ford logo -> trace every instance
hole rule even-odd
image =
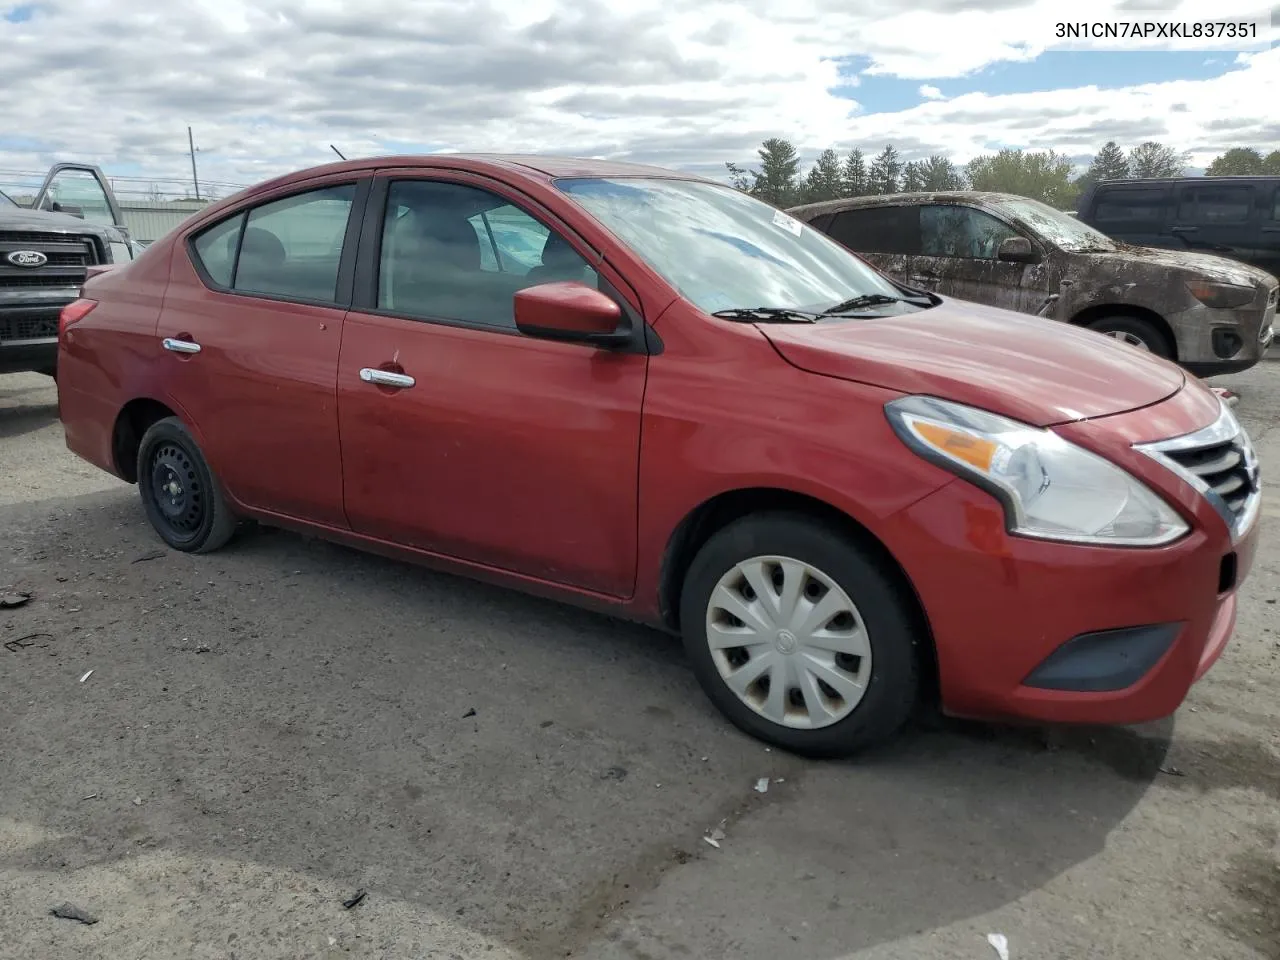
[[[48,257],[42,252],[30,250],[18,250],[9,253],[6,258],[10,264],[19,267],[32,268],[42,266],[48,262]]]

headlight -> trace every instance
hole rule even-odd
[[[129,262],[133,259],[131,247],[127,243],[121,242],[110,242],[108,245],[110,250],[112,263],[124,263]]]
[[[1231,309],[1247,305],[1252,302],[1256,294],[1255,287],[1204,281],[1189,281],[1185,284],[1191,293],[1201,304],[1214,309]]]
[[[1189,531],[1189,527],[1165,501],[1125,470],[1049,431],[956,403],[914,395],[890,402],[885,409],[896,432],[914,452],[994,494],[1003,503],[1010,533],[1042,539],[1115,546],[1155,546],[1171,542]]]

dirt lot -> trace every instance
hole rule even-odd
[[[0,611],[0,958],[528,958],[806,958],[994,958],[987,934],[1007,935],[1012,960],[1175,957],[1280,958],[1280,505],[1266,508],[1263,550],[1244,592],[1238,637],[1175,719],[1145,729],[1034,731],[945,723],[920,726],[888,753],[853,764],[804,763],[736,734],[702,698],[672,639],[632,626],[279,532],[257,531],[208,558],[164,552],[145,522],[134,489],[99,474],[64,451],[51,382],[34,375],[0,376],[0,586],[35,594],[22,608]],[[1241,413],[1259,444],[1265,473],[1280,474],[1280,362],[1220,381],[1242,392]],[[65,900],[100,918],[94,926],[49,916]],[[362,888],[368,897],[349,910],[341,902]],[[723,822],[720,849],[702,838]]]

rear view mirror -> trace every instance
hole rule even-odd
[[[1010,237],[1003,240],[998,247],[997,259],[1004,262],[1027,263],[1039,262],[1039,258],[1035,252],[1030,240],[1024,237]]]
[[[559,281],[530,286],[514,294],[514,313],[517,329],[525,335],[547,339],[595,344],[602,347],[617,346],[630,341],[630,332],[624,326],[624,316],[618,304],[603,293],[580,282]]]

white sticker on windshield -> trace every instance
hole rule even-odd
[[[803,226],[801,222],[793,218],[781,211],[775,211],[772,218],[773,224],[787,230],[795,236],[799,237],[802,232]]]

